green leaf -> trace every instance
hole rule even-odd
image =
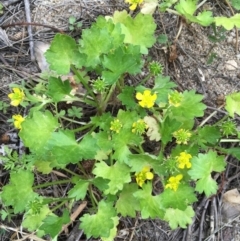
[[[188,205],[193,203],[193,202],[197,201],[197,199],[194,193],[194,188],[193,188],[188,185],[186,185],[180,184],[177,190],[175,191],[171,189],[168,188],[164,190],[164,192],[160,194],[162,199],[162,204],[167,210],[167,208],[171,208],[178,209],[184,211],[187,207]]]
[[[75,106],[73,106],[69,109],[68,110],[68,116],[73,117],[81,118],[83,114],[82,110],[83,109]]]
[[[101,240],[104,241],[113,241],[117,234],[118,229],[117,227],[119,223],[119,218],[117,217],[113,217],[112,219],[114,223],[114,226],[110,231],[109,237],[105,238],[106,237],[101,237]]]
[[[185,17],[185,14],[192,15],[193,15],[197,8],[196,3],[198,2],[195,0],[180,0],[178,4],[175,5],[175,8],[179,13],[184,15]]]
[[[130,168],[126,165],[124,163],[116,162],[113,166],[109,166],[104,162],[100,162],[96,164],[94,169],[93,172],[97,177],[101,177],[109,180],[108,186],[110,187],[104,191],[105,194],[116,194],[118,191],[123,189],[123,185],[126,183],[129,183],[131,180],[130,172]]]
[[[152,184],[150,183],[146,183],[148,184],[143,185],[142,189],[132,194],[138,200],[140,204],[141,216],[143,219],[152,218],[163,218],[164,214],[164,210],[162,204],[162,197],[161,199],[160,195],[156,196],[152,196]]]
[[[68,192],[68,196],[72,198],[75,198],[76,201],[81,200],[83,200],[85,197],[88,189],[89,183],[88,181],[84,180],[78,180],[78,181],[74,187]]]
[[[136,211],[140,211],[140,206],[138,201],[134,195],[133,195],[138,189],[138,185],[134,183],[130,184],[125,184],[119,196],[119,198],[116,203],[117,212],[124,216],[124,217],[129,216],[134,218],[136,215]]]
[[[70,218],[69,212],[66,210],[64,210],[63,213],[62,217],[59,217],[54,214],[52,214],[46,217],[43,221],[43,223],[39,229],[44,231],[45,233],[50,235],[53,238],[57,236],[61,230],[63,226],[71,221]]]
[[[61,131],[52,133],[52,137],[51,138],[47,144],[46,149],[51,152],[51,154],[56,160],[59,164],[63,164],[76,163],[82,160],[83,159],[93,159],[98,149],[97,145],[95,145],[96,141],[93,137],[89,135],[85,135],[83,139],[78,143],[76,142],[74,133],[69,130],[65,130],[67,131]]]
[[[50,47],[45,54],[47,61],[50,65],[50,69],[55,71],[60,75],[68,74],[70,71],[70,67],[72,63],[78,67],[82,66],[80,62],[82,57],[81,56],[77,48],[77,47],[76,43],[74,39],[67,35],[61,34],[56,34],[52,42]]]
[[[226,96],[226,104],[225,108],[228,112],[231,117],[234,117],[234,113],[238,114],[239,116],[240,114],[240,92],[236,92],[238,93],[234,93]]]
[[[23,141],[25,146],[30,148],[31,151],[35,151],[40,153],[44,153],[44,150],[47,142],[50,138],[52,133],[59,125],[57,119],[58,118],[53,117],[53,116],[50,111],[46,110],[48,111],[43,112],[37,111],[33,112],[33,115],[26,118],[24,122],[22,124],[22,129],[19,134],[19,135]]]
[[[70,16],[69,19],[69,24],[74,24],[76,21],[76,17],[72,16]]]
[[[169,92],[172,88],[176,87],[176,85],[175,83],[170,81],[170,77],[169,76],[165,76],[159,75],[155,78],[155,84],[153,88],[153,92],[157,92],[157,98],[156,103],[159,104],[163,103],[167,103],[168,99],[168,96]]]
[[[149,166],[152,168],[153,168],[154,172],[158,174],[159,175],[164,175],[165,173],[163,169],[162,171],[161,164],[162,166],[162,161],[156,158],[156,156],[145,153],[146,154],[132,154],[128,156],[128,162],[127,164],[131,166],[131,172],[141,172],[144,167]]]
[[[134,74],[139,73],[141,70],[142,64],[140,51],[138,46],[128,45],[130,46],[124,47],[120,47],[114,50],[107,55],[105,55],[102,62],[103,66],[106,70],[105,69],[102,73],[102,77],[108,85],[111,85],[117,82],[120,77],[125,73]]]
[[[129,146],[137,146],[141,144],[143,140],[143,138],[139,135],[134,134],[136,133],[132,133],[132,124],[139,119],[139,117],[135,111],[126,111],[120,110],[118,113],[117,118],[123,126],[122,127],[119,133],[113,133],[112,136],[112,141],[114,152],[113,157],[114,159],[119,161],[120,162],[125,162],[127,163],[129,153],[130,155],[131,153],[130,149],[129,151]]]
[[[215,180],[213,180],[210,174],[208,175],[206,175],[200,179],[196,182],[196,186],[195,190],[199,192],[200,193],[206,192],[205,193],[207,197],[208,195],[208,197],[212,195],[216,194],[217,190],[218,190],[218,186]]]
[[[196,11],[197,7],[197,1],[195,0],[180,0],[180,1],[175,7],[175,8],[177,11],[179,13],[185,17],[185,18],[191,22],[193,22],[201,24],[203,26],[209,26],[214,20],[214,18],[212,16],[212,12],[210,11],[205,11],[201,12],[196,16],[194,16],[194,12]]]
[[[161,125],[160,129],[161,139],[164,145],[165,145],[170,141],[172,140],[172,133],[180,128],[181,124],[176,119],[172,119],[168,117],[167,117]]]
[[[164,34],[160,34],[157,39],[157,42],[161,44],[167,44],[168,40],[168,36]]]
[[[43,206],[42,206],[39,212],[39,213],[36,214],[31,212],[29,214],[29,212],[24,216],[24,220],[22,224],[23,227],[28,229],[30,232],[35,231],[42,225],[42,221],[46,218],[46,216],[50,214],[51,212],[48,206],[49,205],[45,205]]]
[[[125,86],[122,90],[120,94],[119,93],[118,98],[122,103],[122,104],[126,106],[127,109],[136,109],[138,105],[135,100],[135,95],[134,97],[135,92],[135,88],[130,86]]]
[[[92,24],[91,29],[86,29],[82,31],[82,38],[80,41],[80,52],[86,55],[86,62],[83,64],[86,66],[96,67],[101,61],[101,57],[103,54],[107,54],[120,46],[123,42],[124,37],[121,33],[121,29],[120,24],[114,25],[111,20],[107,20],[102,16],[97,18],[96,23]]]
[[[206,108],[205,104],[201,103],[203,96],[198,94],[196,94],[194,90],[190,90],[192,91],[184,91],[183,94],[183,99],[181,103],[178,107],[171,106],[170,111],[171,109],[171,118],[175,118],[178,122],[182,122],[183,125],[182,128],[189,129],[191,129],[193,124],[194,124],[193,121],[195,117],[201,117],[204,115],[204,111]]]
[[[135,45],[139,45],[142,54],[147,54],[148,52],[147,48],[148,48],[152,47],[155,42],[155,40],[154,33],[156,28],[156,24],[154,22],[154,18],[150,15],[149,14],[145,15],[141,13],[138,13],[136,17],[133,19],[125,10],[121,12],[115,11],[113,18],[114,23],[121,23],[122,32],[123,34],[124,32],[125,36],[124,42],[127,43]]]
[[[231,4],[236,10],[240,10],[240,0],[230,0]]]
[[[171,228],[171,229],[175,229],[179,226],[182,228],[187,228],[187,224],[188,225],[192,223],[192,218],[193,218],[195,214],[193,210],[192,206],[188,206],[184,211],[177,209],[170,208],[166,210],[166,213],[164,217],[164,220],[168,221]]]
[[[215,17],[214,19],[217,27],[218,26],[223,26],[226,30],[230,30],[234,28],[236,26],[238,28],[240,28],[240,14],[235,14],[235,15],[229,18],[227,17]]]
[[[86,214],[82,217],[80,218],[81,224],[80,223],[80,228],[84,230],[84,232],[87,236],[88,239],[92,236],[95,238],[99,238],[99,237],[103,238],[107,238],[111,235],[111,231],[116,223],[115,220],[117,217],[116,212],[114,207],[113,209],[112,203],[108,203],[102,200],[103,201],[100,201],[98,205],[98,209],[97,213],[92,215],[88,214]]]
[[[72,89],[72,88],[68,80],[64,81],[63,82],[60,78],[50,77],[49,80],[48,89],[47,93],[51,98],[52,96],[53,101],[57,102],[62,101],[63,101],[65,97],[69,95]]]
[[[37,171],[38,171],[44,174],[49,174],[52,170],[51,163],[50,161],[46,161],[38,159],[37,158],[35,162],[34,163],[35,168],[36,166]]]
[[[226,164],[223,156],[218,156],[215,152],[211,151],[207,152],[209,153],[203,154],[199,154],[198,157],[194,157],[191,159],[192,167],[190,171],[188,171],[188,173],[191,177],[194,180],[198,180],[196,183],[196,188],[194,189],[200,193],[205,192],[206,195],[209,196],[216,193],[217,189],[217,185],[216,181],[212,179],[211,174],[213,171],[218,172],[224,171],[225,169]]]
[[[9,184],[5,185],[2,190],[3,190],[1,196],[4,205],[9,206],[13,206],[14,210],[14,213],[18,213],[22,212],[27,209],[27,204],[38,196],[37,193],[33,192],[32,186],[34,182],[34,176],[32,172],[23,170],[20,169],[18,172],[11,172],[10,175],[10,180]]]
[[[224,149],[225,152],[235,157],[240,160],[240,148],[238,147],[233,148],[235,147],[232,148]]]
[[[199,127],[197,133],[198,133],[197,140],[198,144],[204,146],[209,144],[213,145],[217,144],[219,140],[221,137],[221,133],[218,127],[210,126]]]

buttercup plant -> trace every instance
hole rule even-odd
[[[117,233],[117,226],[121,217],[135,217],[139,214],[142,219],[157,218],[167,221],[172,229],[179,227],[186,228],[194,216],[193,203],[197,201],[197,195],[203,193],[208,197],[217,193],[218,189],[217,182],[212,177],[212,173],[225,171],[226,163],[223,158],[225,154],[239,155],[239,148],[226,149],[218,147],[222,137],[233,135],[237,141],[239,134],[236,128],[223,120],[213,125],[195,126],[195,117],[203,117],[206,107],[202,102],[203,96],[192,90],[180,93],[175,90],[176,85],[158,71],[150,71],[147,77],[139,83],[144,83],[151,78],[152,87],[145,85],[128,86],[124,80],[129,75],[136,75],[141,72],[143,66],[148,64],[143,57],[154,44],[156,25],[152,16],[138,13],[134,18],[125,11],[120,12],[116,11],[111,18],[98,17],[89,29],[84,29],[78,44],[72,37],[62,34],[56,34],[46,55],[50,68],[58,76],[67,75],[71,70],[74,74],[69,79],[62,81],[61,77],[51,77],[29,90],[23,85],[13,86],[13,93],[9,95],[13,105],[20,104],[24,100],[29,109],[27,116],[21,117],[19,112],[14,117],[15,127],[19,129],[19,137],[32,154],[19,157],[19,162],[11,161],[16,159],[16,152],[1,158],[10,171],[10,180],[2,189],[0,196],[4,208],[12,207],[15,214],[24,213],[22,227],[31,232],[35,232],[40,237],[48,235],[56,240],[64,225],[71,222],[70,217],[73,202],[88,200],[89,213],[81,214],[80,225],[87,237],[101,238],[106,241],[114,240]],[[69,183],[70,189],[64,197],[46,197],[42,195],[41,188]],[[35,175],[38,173],[49,174],[55,169],[65,174],[60,180],[38,184],[34,182]],[[240,93],[228,95],[226,108],[229,113],[229,121],[240,111],[236,103],[240,98]],[[153,141],[157,148],[151,152],[146,151],[145,146]],[[78,105],[90,107],[93,111],[89,117]],[[162,184],[157,193],[153,191],[153,184],[156,180]],[[85,168],[84,161],[90,161],[92,165],[91,170]],[[91,80],[91,76],[98,76],[97,81]],[[78,167],[75,172],[71,168],[73,164]],[[79,111],[80,115],[66,114]],[[70,107],[61,103],[72,103]]]

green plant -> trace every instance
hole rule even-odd
[[[73,31],[74,30],[79,30],[82,26],[82,22],[80,21],[81,22],[77,22],[77,19],[73,16],[72,15],[69,19],[69,30]]]
[[[237,142],[239,134],[235,125],[230,123],[235,113],[240,114],[239,99],[240,93],[230,95],[227,99],[228,124],[224,119],[213,125],[195,126],[195,117],[203,117],[206,106],[202,102],[203,96],[191,91],[178,92],[168,76],[162,76],[162,65],[145,61],[143,56],[148,54],[148,50],[155,42],[155,34],[156,25],[152,16],[138,13],[134,19],[125,11],[120,12],[116,11],[111,19],[99,16],[89,29],[84,29],[78,43],[68,35],[56,34],[46,55],[51,70],[60,76],[68,74],[70,70],[75,74],[64,81],[59,77],[52,77],[30,90],[23,85],[12,85],[14,93],[9,95],[13,102],[25,106],[29,105],[29,112],[27,116],[15,119],[14,125],[20,129],[19,136],[31,153],[28,158],[9,153],[4,159],[5,167],[10,170],[10,181],[2,188],[1,199],[5,207],[13,207],[14,214],[25,213],[22,226],[30,231],[35,231],[40,236],[48,234],[55,239],[61,231],[63,225],[70,222],[71,202],[89,199],[90,213],[84,214],[80,219],[80,227],[88,237],[92,236],[107,241],[113,240],[116,235],[120,216],[135,217],[139,213],[143,219],[152,218],[159,218],[168,222],[171,228],[184,227],[191,223],[194,212],[192,205],[197,201],[197,193],[203,193],[209,197],[216,194],[218,190],[217,182],[212,177],[212,173],[225,171],[224,154],[231,154],[239,157],[239,148],[224,149],[218,145],[223,137],[233,136]],[[66,197],[52,198],[42,196],[38,189],[67,183],[72,185]],[[65,178],[36,185],[34,181],[36,171],[47,175],[54,169],[58,169],[65,173]],[[149,74],[136,86],[125,85],[127,76],[140,74],[144,65],[149,67]],[[79,103],[95,109],[95,114],[86,117],[81,108],[77,107]],[[153,182],[159,182],[162,187],[157,194],[153,194]],[[145,151],[146,144],[155,142],[156,149],[151,152]],[[89,161],[92,165],[90,172],[84,165],[84,161]],[[77,172],[72,171],[69,164],[75,164],[78,168]],[[148,79],[153,83],[152,87],[148,87]],[[84,89],[80,94],[75,90]],[[96,80],[91,79],[92,75]]]
[[[162,1],[159,5],[160,11],[164,12],[166,11],[179,15],[183,17],[189,22],[197,23],[203,26],[208,26],[212,24],[213,22],[217,26],[223,26],[226,30],[230,30],[234,28],[235,27],[240,27],[240,15],[239,13],[235,14],[231,17],[219,16],[214,17],[212,11],[207,11],[205,10],[201,12],[196,13],[198,9],[202,4],[198,4],[199,0],[165,0],[167,1]],[[238,5],[240,4],[235,4],[233,0],[232,3],[234,7],[240,6]],[[227,4],[231,4],[227,1],[226,0]]]
[[[3,14],[4,7],[3,4],[0,3],[0,15]]]
[[[7,113],[8,107],[11,106],[7,103],[3,101],[0,101],[0,110],[5,114]]]

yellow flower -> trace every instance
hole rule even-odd
[[[190,161],[189,161],[192,157],[191,155],[184,151],[185,152],[181,152],[179,156],[176,157],[178,163],[178,167],[181,169],[184,169],[186,165],[186,168],[191,168],[192,165]]]
[[[174,132],[173,135],[176,139],[176,143],[179,144],[187,144],[192,134],[191,135],[190,131],[182,129],[179,130]]]
[[[168,179],[168,183],[165,187],[165,188],[169,188],[175,191],[177,190],[180,183],[180,181],[183,177],[183,175],[181,174],[176,175],[178,176],[173,176]]]
[[[137,7],[137,5],[139,5],[144,1],[142,0],[125,0],[125,2],[130,4],[132,5],[128,8],[131,10],[135,10]]]
[[[122,126],[121,122],[117,119],[115,119],[115,120],[111,122],[110,130],[115,131],[117,133],[119,133],[122,127]]]
[[[152,95],[150,90],[144,90],[143,94],[139,92],[137,92],[136,97],[137,100],[139,100],[139,105],[144,108],[149,108],[153,107],[155,102],[157,98],[157,97],[156,93],[153,94]]]
[[[154,176],[152,172],[150,172],[150,167],[147,166],[143,168],[141,172],[135,174],[137,184],[141,187],[142,187],[142,186],[146,180],[152,180]]]
[[[21,89],[17,88],[13,88],[13,93],[11,93],[7,96],[11,99],[11,103],[10,104],[14,106],[18,106],[24,99],[25,95],[23,91]]]
[[[134,133],[141,134],[139,135],[143,134],[148,127],[146,123],[145,124],[144,120],[141,119],[139,120],[138,121],[133,123],[132,128],[132,132]]]
[[[20,129],[22,129],[22,125],[21,127],[22,122],[26,119],[24,118],[20,115],[13,115],[12,117],[14,120],[14,124],[15,128]]]

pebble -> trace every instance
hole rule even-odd
[[[238,65],[236,61],[234,60],[228,60],[225,64],[226,71],[227,70],[236,70],[238,67]]]
[[[227,43],[232,43],[233,41],[233,37],[231,36],[230,35],[227,39]]]

